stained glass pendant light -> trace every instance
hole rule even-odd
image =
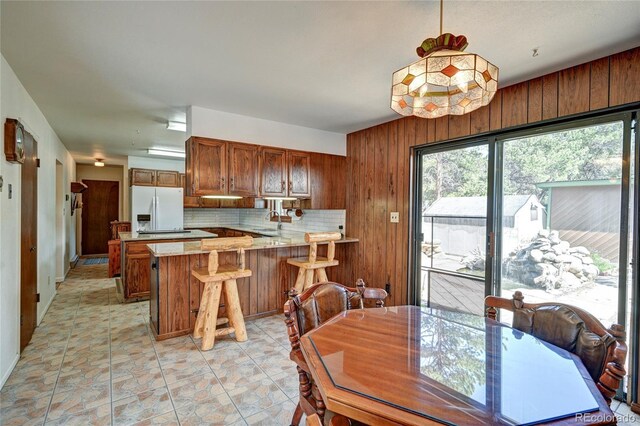
[[[449,33],[442,34],[443,0],[440,0],[440,35],[436,38],[426,38],[416,51],[421,59],[393,73],[391,108],[403,116],[413,115],[425,118],[435,118],[447,115],[463,115],[489,104],[497,90],[498,68],[477,54],[463,52],[468,44],[465,35],[455,36]]]

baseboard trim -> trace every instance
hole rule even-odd
[[[70,260],[70,266],[69,270],[75,268],[80,258],[77,254],[76,254],[74,258]]]
[[[56,277],[55,280],[56,280],[56,284],[58,284],[64,281],[65,277]]]
[[[10,366],[8,370],[0,380],[0,389],[2,389],[4,385],[10,376],[14,369],[20,358],[20,354],[16,354],[16,355]]]

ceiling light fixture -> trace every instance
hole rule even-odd
[[[497,91],[498,67],[490,63],[479,55],[463,52],[468,45],[466,37],[462,35],[456,36],[442,31],[443,24],[443,0],[440,0],[440,35],[436,38],[427,38],[416,50],[420,60],[395,72],[392,79],[392,90],[391,109],[406,117],[413,115],[424,118],[435,118],[447,115],[463,115],[489,104]]]
[[[294,201],[298,199],[294,197],[263,197],[264,200],[273,200],[290,201]]]
[[[167,124],[167,129],[170,130],[178,131],[182,132],[186,132],[186,123],[179,122],[173,121],[168,121]]]
[[[99,167],[104,167],[105,165],[105,164],[102,159],[96,158],[96,161],[94,162],[94,166]]]
[[[168,157],[185,158],[186,154],[183,152],[179,151],[175,151],[157,148],[152,148],[148,149],[148,155],[164,156]]]
[[[201,196],[201,198],[214,199],[224,199],[235,200],[243,198],[241,196],[225,195],[204,195],[206,196]]]

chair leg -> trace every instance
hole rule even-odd
[[[317,268],[318,282],[328,282],[328,278],[326,273],[326,269],[324,268],[319,268],[318,270]]]
[[[242,311],[240,305],[237,287],[237,281],[234,279],[224,281],[225,294],[225,298],[227,305],[227,317],[229,318],[230,326],[234,328],[236,340],[240,342],[244,342],[248,339]]]
[[[201,297],[199,310],[196,319],[193,335],[194,338],[198,338],[202,337],[205,320],[206,312],[208,301],[211,295],[211,286],[206,283]]]
[[[306,277],[304,287],[303,289],[305,289],[313,285],[314,271],[310,269],[311,270],[306,270]]]
[[[222,282],[215,282],[213,283],[208,283],[212,288],[212,293],[207,302],[204,321],[204,329],[201,347],[203,351],[210,350],[214,346],[216,331],[218,310],[222,287]]]
[[[299,268],[296,280],[294,287],[297,293],[299,294],[303,291],[305,284],[305,276],[306,278],[305,269],[303,268]]]
[[[298,426],[302,417],[303,413],[304,415],[301,405],[299,401],[295,409],[291,422],[291,426]]]

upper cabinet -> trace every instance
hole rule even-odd
[[[259,170],[258,151],[259,147],[255,145],[235,143],[228,143],[228,147],[229,167],[228,172],[229,182],[228,195],[236,195],[244,197],[256,197],[258,194],[258,184]]]
[[[155,186],[156,170],[147,169],[132,168],[130,171],[130,178],[129,176],[130,185],[143,186]]]
[[[183,188],[183,204],[184,208],[196,208],[200,207],[200,197],[187,196],[186,185],[186,178],[185,174],[180,174],[181,185]]]
[[[163,187],[181,187],[180,176],[179,172],[174,171],[156,170],[156,186]]]
[[[134,168],[129,169],[129,183],[131,187],[133,185],[138,186],[148,186],[171,187],[181,187],[180,176],[179,172],[174,171]]]
[[[193,137],[186,142],[187,163],[186,172],[188,195],[194,196],[213,195],[227,195],[227,142],[213,139]]]
[[[306,152],[294,151],[287,151],[288,173],[288,197],[307,198],[311,197],[310,171],[311,167],[310,160],[310,154]]]
[[[288,169],[287,168],[287,151],[283,149],[266,147],[261,147],[261,184],[260,193],[262,196],[277,197],[283,197],[287,196]]]
[[[198,137],[192,137],[186,143],[186,171],[185,206],[190,205],[202,207],[246,207],[255,205],[253,198],[266,197],[292,197],[305,201],[301,204],[316,209],[345,209],[346,161],[345,157],[248,144]],[[207,195],[236,195],[244,198],[240,200],[208,200],[204,199],[187,201],[187,197],[198,197]]]

